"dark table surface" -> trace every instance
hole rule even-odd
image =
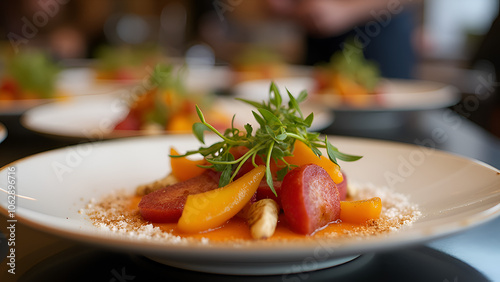
[[[0,281],[7,281],[102,281],[147,281],[162,277],[169,281],[198,281],[202,279],[211,279],[217,281],[253,280],[268,281],[363,281],[500,281],[500,217],[484,224],[451,236],[433,241],[423,245],[412,246],[375,254],[365,255],[347,264],[319,271],[286,276],[240,277],[206,274],[177,269],[159,264],[133,254],[124,254],[91,246],[87,246],[35,230],[30,227],[20,224],[16,231],[17,260],[15,276],[8,273],[5,259],[0,266]],[[500,140],[473,123],[446,109],[414,112],[384,113],[371,113],[367,117],[364,129],[346,125],[353,120],[349,113],[337,113],[335,122],[322,133],[381,139],[430,146],[484,162],[496,168],[500,168]],[[28,155],[73,144],[74,142],[45,137],[28,131],[19,124],[18,115],[0,116],[0,122],[7,126],[9,134],[5,141],[0,145],[0,167]],[[6,255],[6,218],[2,216],[0,226],[2,232],[0,254],[2,260]],[[436,140],[432,137],[435,131],[444,132],[448,138]],[[384,127],[376,126],[375,120],[397,121]]]

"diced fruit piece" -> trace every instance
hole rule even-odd
[[[215,228],[223,224],[239,212],[243,208],[256,192],[257,188],[265,173],[265,166],[259,166],[243,176],[223,187],[202,193],[188,196],[181,216],[178,222],[178,227],[180,231],[188,233],[194,233],[204,231]]]
[[[170,160],[171,165],[172,173],[179,181],[184,181],[197,176],[203,174],[207,169],[197,166],[200,165],[205,165],[208,163],[204,160],[191,160],[185,157],[171,157]],[[170,155],[175,156],[180,154],[172,147],[170,150]]]
[[[281,200],[285,216],[289,226],[292,231],[303,234],[311,234],[316,230],[339,218],[340,214],[340,203],[339,194],[336,185],[326,171],[320,166],[313,164],[307,164],[290,171],[284,178],[281,189]]]
[[[144,219],[153,222],[176,222],[180,217],[184,208],[188,195],[201,193],[218,188],[219,174],[211,170],[206,170],[206,172],[198,176],[158,190],[143,196],[139,204],[140,213]]]
[[[366,223],[367,220],[379,218],[381,211],[382,207],[382,203],[380,197],[376,197],[369,199],[365,200],[351,201],[341,201],[341,209],[340,218],[342,222],[362,224]]]
[[[293,156],[285,157],[285,159],[288,163],[293,164],[300,166],[307,164],[315,164],[323,168],[331,177],[335,183],[341,183],[343,179],[339,166],[329,160],[329,158],[323,155],[319,158],[308,146],[301,141],[297,140],[294,146]]]

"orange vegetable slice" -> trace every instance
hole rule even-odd
[[[381,199],[378,196],[373,198],[364,200],[352,201],[341,201],[340,205],[341,207],[340,216],[341,222],[360,224],[364,224],[367,220],[374,219],[378,219],[380,216],[382,205]]]
[[[188,196],[181,216],[178,222],[178,227],[180,231],[188,233],[195,233],[204,231],[218,227],[237,214],[247,203],[252,197],[256,191],[265,173],[265,166],[258,166],[238,179],[223,187],[201,193]]]
[[[294,146],[293,156],[285,157],[285,160],[289,163],[300,166],[312,163],[317,165],[325,169],[335,183],[338,184],[343,181],[343,176],[338,165],[330,161],[329,157],[323,156],[319,157],[305,144],[297,139]]]
[[[182,113],[180,113],[172,115],[168,121],[165,129],[168,131],[180,133],[181,132],[188,132],[191,130],[192,126],[196,121],[191,117],[187,115]]]
[[[207,169],[197,166],[200,165],[205,165],[207,164],[205,160],[191,160],[185,157],[171,157],[170,160],[171,165],[172,173],[179,181],[184,181],[193,177],[201,175]],[[170,148],[170,155],[180,155],[174,148]]]

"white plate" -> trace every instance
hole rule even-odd
[[[145,135],[149,134],[144,131],[112,131],[114,125],[120,121],[128,112],[126,97],[126,93],[123,95],[104,95],[89,97],[83,97],[62,102],[46,104],[32,109],[26,112],[21,118],[21,122],[26,128],[36,132],[56,136],[83,139],[109,139],[113,138]],[[240,101],[220,98],[213,104],[221,110],[221,112],[227,113],[229,118],[236,113],[235,125],[242,128],[245,123],[250,123],[255,127],[255,120],[251,112],[252,107]],[[326,127],[332,123],[333,119],[333,115],[326,108],[315,105],[304,104],[303,109],[303,114],[308,114],[314,111],[315,117],[310,130],[318,131]]]
[[[107,94],[117,90],[121,86],[111,83],[97,83],[95,80],[94,74],[86,68],[71,68],[62,71],[59,73],[56,86],[57,90],[61,95],[58,97],[47,99],[33,99],[0,101],[0,114],[7,115],[18,115],[33,107],[59,100],[66,100],[81,96],[90,95],[98,95]]]
[[[0,144],[7,136],[7,130],[5,126],[1,123],[0,124]]]
[[[221,273],[244,274],[286,273],[318,269],[337,264],[339,260],[348,260],[360,254],[386,250],[411,244],[420,243],[469,228],[493,219],[500,214],[500,171],[483,163],[428,148],[423,148],[412,145],[380,141],[331,136],[330,140],[344,152],[365,155],[359,162],[343,163],[343,168],[351,181],[390,187],[393,191],[407,195],[412,203],[418,204],[423,216],[411,225],[398,231],[381,236],[337,242],[320,240],[289,243],[283,242],[264,244],[258,241],[237,247],[230,245],[179,244],[155,241],[149,238],[133,238],[100,229],[92,225],[88,218],[79,212],[90,200],[120,189],[134,191],[137,185],[162,177],[170,169],[167,158],[169,147],[174,145],[180,150],[196,149],[200,144],[191,136],[167,136],[141,137],[82,144],[42,153],[17,161],[0,169],[0,187],[7,190],[9,170],[14,181],[13,185],[19,195],[11,209],[15,209],[15,218],[34,228],[79,241],[141,254],[178,267],[195,270]],[[8,215],[9,207],[7,194],[0,193],[0,210]],[[208,136],[207,142],[218,140],[213,136]]]
[[[280,87],[285,95],[284,89],[285,85],[294,95],[305,89],[309,94],[309,98],[326,106],[338,112],[343,111],[402,111],[423,110],[443,108],[457,103],[460,97],[457,88],[452,86],[437,82],[417,80],[391,79],[384,79],[381,84],[381,93],[378,93],[375,99],[380,102],[375,102],[362,107],[353,107],[341,101],[339,96],[330,94],[314,94],[315,88],[315,82],[312,78],[306,77],[279,79],[275,81]],[[258,80],[241,83],[235,86],[235,92],[237,96],[257,100],[265,99],[268,92],[270,80]]]
[[[288,101],[288,95],[286,91],[288,89],[293,96],[297,98],[301,91],[306,90],[310,96],[316,84],[313,79],[308,77],[285,77],[287,78],[251,80],[239,83],[234,86],[233,90],[236,97],[257,101],[268,100],[269,95],[270,83],[273,81],[277,86],[284,101]]]

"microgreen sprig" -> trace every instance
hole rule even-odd
[[[307,97],[307,91],[302,91],[296,98],[287,90],[289,101],[287,105],[283,105],[283,100],[279,90],[275,84],[271,83],[269,93],[269,101],[257,102],[244,99],[237,99],[256,108],[256,111],[252,111],[254,117],[260,127],[255,132],[251,124],[246,124],[243,131],[234,127],[234,117],[230,128],[226,129],[224,133],[220,132],[207,122],[201,110],[196,105],[196,109],[200,122],[193,124],[193,134],[204,144],[204,131],[210,131],[219,136],[222,140],[207,147],[201,147],[197,150],[185,152],[185,154],[171,157],[183,157],[195,154],[200,154],[211,164],[204,166],[222,172],[219,183],[220,187],[225,186],[234,179],[244,163],[251,159],[253,166],[257,166],[255,159],[260,156],[266,163],[266,182],[276,196],[273,184],[273,176],[270,169],[271,161],[284,163],[284,167],[277,172],[277,179],[281,181],[288,171],[295,166],[286,162],[285,157],[292,156],[295,141],[299,140],[306,144],[319,158],[322,154],[320,148],[326,148],[327,154],[330,160],[338,165],[337,160],[350,161],[356,161],[362,156],[349,155],[341,152],[328,141],[326,136],[324,140],[319,139],[320,134],[307,131],[314,119],[314,113],[309,114],[305,119],[299,106]],[[230,152],[231,149],[240,146],[248,147],[248,151],[236,160]]]

